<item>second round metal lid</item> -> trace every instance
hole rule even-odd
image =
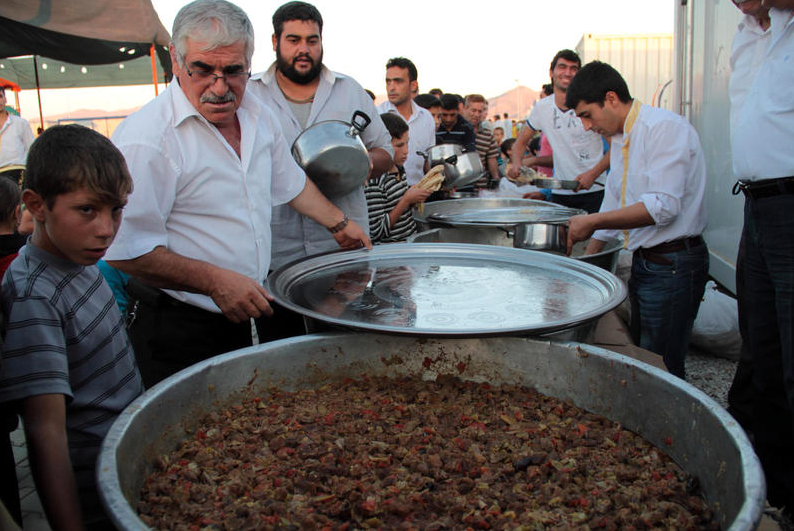
[[[370,251],[363,250],[322,254],[289,264],[270,274],[266,287],[280,304],[304,315],[328,322],[354,328],[401,334],[457,337],[499,335],[515,333],[538,334],[569,328],[598,317],[620,304],[626,296],[626,288],[617,277],[595,266],[560,256],[517,249],[467,244],[381,244]]]

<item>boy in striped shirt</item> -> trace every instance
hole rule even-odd
[[[378,177],[369,179],[365,187],[365,192],[368,208],[370,235],[373,244],[388,242],[403,241],[416,231],[411,208],[414,204],[424,202],[432,192],[415,186],[408,187],[403,166],[408,154],[409,125],[398,114],[389,112],[380,115],[391,136],[394,153],[394,164],[388,172]]]
[[[35,484],[51,526],[72,529],[102,529],[112,527],[101,506],[95,483],[95,467],[102,440],[118,414],[144,390],[123,320],[110,289],[95,265],[115,237],[132,182],[122,154],[103,136],[83,126],[72,125],[49,128],[34,142],[28,155],[22,198],[34,218],[34,233],[7,270],[2,286],[2,306],[7,319],[0,371],[0,405],[22,415]]]

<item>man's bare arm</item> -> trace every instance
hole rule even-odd
[[[272,315],[272,310],[268,304],[272,298],[258,281],[233,271],[219,267],[203,261],[186,257],[159,246],[146,254],[132,260],[108,261],[109,264],[153,287],[198,293],[211,297],[227,318],[234,322],[241,322],[251,317],[257,318],[263,315]]]
[[[527,125],[522,128],[513,146],[511,157],[511,167],[508,171],[508,177],[514,179],[518,177],[520,168],[528,145],[536,131]]]
[[[345,214],[325,197],[311,180],[307,179],[304,189],[288,204],[295,210],[307,216],[327,228],[333,227],[343,220]],[[350,220],[343,229],[333,235],[338,244],[345,249],[352,249],[364,246],[371,249],[371,242],[362,228]]]
[[[656,224],[641,201],[626,207],[614,210],[578,216],[574,216],[569,219],[567,229],[567,252],[570,256],[573,243],[589,239],[595,230],[604,229],[629,229]]]
[[[575,179],[581,183],[577,189],[590,189],[598,176],[604,173],[610,166],[610,150],[609,149],[594,167],[576,177]]]

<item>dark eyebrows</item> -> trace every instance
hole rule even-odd
[[[213,66],[197,60],[190,63],[190,66],[195,69],[198,69],[209,72],[213,72],[215,70]],[[240,64],[233,64],[222,67],[221,70],[224,73],[234,73],[244,71],[245,69],[244,65]]]
[[[293,34],[289,33],[291,34],[285,34],[285,38],[288,39],[304,39],[308,41],[311,40],[319,40],[320,36],[320,34],[311,34],[307,36],[304,37],[303,35]]]
[[[405,82],[406,80],[406,78],[400,77],[396,77],[392,78],[386,77],[385,81],[387,83],[391,81],[394,82]]]

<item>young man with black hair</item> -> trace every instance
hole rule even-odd
[[[410,133],[408,143],[408,152],[404,167],[407,181],[409,185],[417,184],[424,175],[427,168],[424,158],[416,152],[425,152],[435,144],[435,127],[433,118],[430,112],[415,103],[412,95],[418,85],[418,75],[416,67],[412,61],[403,57],[397,57],[389,60],[386,65],[386,85],[388,100],[378,106],[378,112],[383,113],[392,112],[400,115],[408,125]]]
[[[571,108],[566,106],[566,94],[569,84],[581,65],[580,57],[574,52],[566,49],[558,52],[552,60],[549,72],[552,80],[553,94],[537,102],[517,137],[512,156],[512,168],[508,176],[514,179],[518,177],[521,164],[529,142],[538,130],[547,137],[553,152],[551,156],[535,157],[524,161],[525,166],[553,166],[554,178],[561,180],[578,180],[580,184],[578,190],[553,190],[552,201],[569,207],[583,209],[590,213],[598,211],[604,194],[601,188],[593,188],[593,182],[609,168],[609,154],[604,154],[604,140],[596,133],[585,130]]]
[[[604,200],[599,212],[583,216],[574,216],[569,220],[567,243],[569,255],[574,243],[592,238],[585,253],[590,254],[600,251],[608,241],[623,235],[626,248],[634,253],[629,288],[631,307],[630,331],[634,344],[662,356],[668,371],[683,379],[685,375],[684,362],[690,335],[708,276],[709,255],[702,234],[706,226],[706,213],[703,199],[706,176],[705,161],[697,132],[683,117],[666,110],[645,105],[631,97],[627,85],[619,73],[608,64],[594,61],[578,71],[567,90],[566,105],[575,111],[585,128],[612,138],[611,171],[607,179]]]
[[[436,131],[436,145],[445,144],[460,144],[465,152],[471,152],[476,151],[476,145],[474,129],[471,124],[460,115],[459,110],[459,98],[453,94],[444,94],[441,98],[441,110],[440,114],[441,122]]]

